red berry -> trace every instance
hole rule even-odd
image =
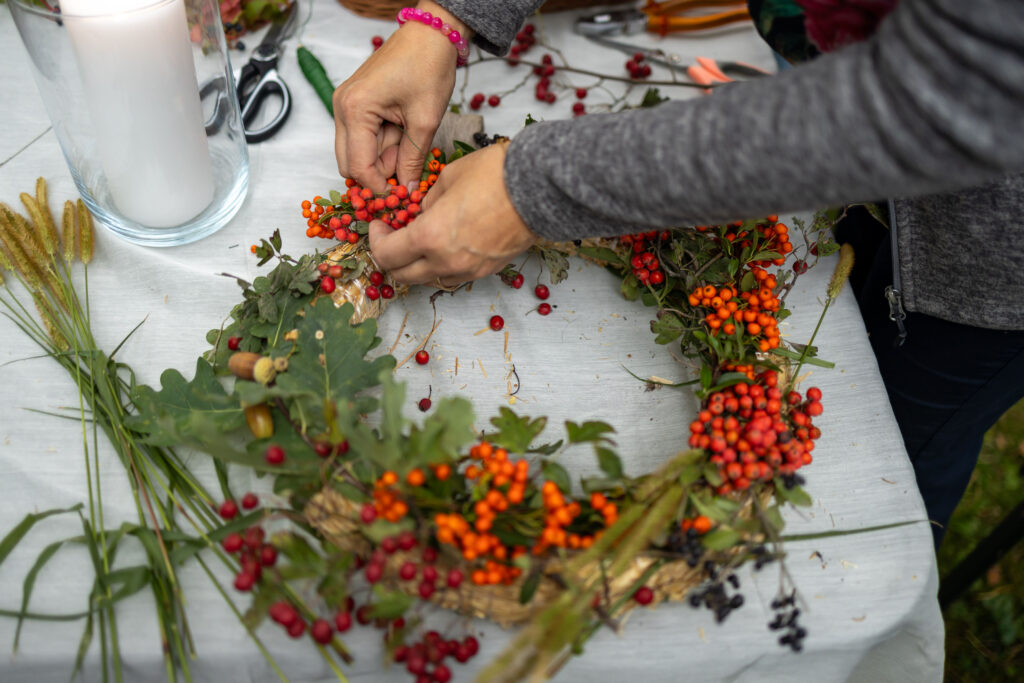
[[[252,551],[256,551],[260,549],[263,543],[265,536],[265,532],[261,527],[253,526],[246,530],[244,536],[245,545]]]
[[[373,285],[369,285],[363,290],[366,296],[369,300],[374,301],[380,298],[381,294],[379,288]]]
[[[243,540],[240,534],[236,533],[230,533],[222,542],[222,546],[226,552],[231,553],[239,552],[243,545]]]
[[[422,674],[426,670],[427,660],[423,655],[415,651],[408,655],[406,663],[406,668],[409,673],[416,675]]]
[[[330,266],[329,266],[327,274],[333,278],[338,278],[342,276],[344,272],[344,268],[340,265],[335,264]]]
[[[447,585],[451,588],[458,588],[464,579],[464,575],[462,571],[456,568],[452,568],[448,573],[446,580]]]
[[[649,279],[650,283],[655,285],[660,284],[664,282],[664,276],[663,271],[657,270],[650,273]]]
[[[798,260],[794,262],[792,267],[794,272],[798,274],[803,274],[807,272],[808,268],[806,261],[802,260]]]
[[[339,633],[343,633],[350,629],[352,625],[352,619],[351,612],[347,611],[339,611],[335,616],[335,627]]]
[[[430,358],[429,353],[421,348],[415,355],[415,360],[417,364],[424,365],[428,363]]]
[[[438,664],[434,669],[432,676],[434,681],[437,683],[447,683],[452,679],[452,674],[449,668],[442,664]]]
[[[374,35],[371,40],[374,49],[380,48],[383,44],[384,40],[380,35]]]
[[[524,283],[524,278],[521,273],[517,273],[511,282],[511,286],[516,289],[518,289],[522,287]]]
[[[429,599],[432,595],[435,590],[435,586],[432,582],[422,581],[418,587],[418,592],[421,598],[425,600]]]
[[[500,315],[495,315],[490,318],[489,324],[492,330],[499,331],[503,328],[504,324],[504,320]]]
[[[376,563],[369,563],[364,570],[366,580],[370,583],[376,583],[382,578],[383,572],[383,565]]]
[[[260,561],[263,566],[273,566],[276,562],[277,556],[277,552],[273,545],[265,544],[260,548]]]
[[[223,519],[228,520],[232,519],[238,515],[238,505],[232,500],[225,500],[221,505],[219,509],[219,514]]]
[[[407,581],[415,578],[417,571],[416,564],[410,561],[406,561],[400,568],[399,573],[400,578]]]
[[[545,316],[549,315],[552,310],[550,304],[545,302],[540,304],[537,309],[539,314]]]
[[[253,509],[258,506],[258,498],[254,493],[249,492],[244,495],[241,502],[243,508],[248,510]]]
[[[362,506],[360,513],[360,517],[364,524],[368,524],[372,523],[376,519],[377,515],[376,509],[373,504],[367,503]]]
[[[270,445],[265,452],[265,459],[268,464],[275,465],[279,465],[283,463],[285,459],[285,452],[281,447],[275,444],[276,445]]]
[[[255,582],[255,577],[248,572],[242,571],[235,577],[234,586],[238,591],[246,592],[251,590]]]
[[[288,602],[280,601],[272,604],[268,610],[268,615],[276,622],[287,628],[299,617],[296,611]]]
[[[555,94],[551,92],[547,92],[544,97],[544,101],[548,103],[554,103],[557,99]]]
[[[501,100],[499,96],[495,94],[496,95],[491,95],[488,99],[489,106],[494,107],[499,107]]]
[[[230,351],[234,351],[238,350],[241,339],[241,337],[235,336],[231,336],[227,341],[227,345]]]
[[[821,403],[816,401],[811,401],[807,406],[805,410],[808,415],[814,417],[821,415],[823,411],[823,407]]]
[[[301,618],[297,618],[288,628],[287,631],[290,637],[294,638],[298,638],[302,636],[305,630],[306,626],[305,622]]]
[[[384,277],[382,273],[378,271],[374,271],[369,274],[369,279],[372,285],[379,287],[384,281]]]
[[[380,290],[381,296],[385,299],[390,299],[394,297],[394,290],[392,286],[386,284],[382,286],[381,285]]]
[[[652,589],[647,586],[642,586],[637,589],[633,596],[634,600],[641,605],[648,605],[653,601],[654,595]]]
[[[327,294],[331,294],[335,290],[336,284],[335,280],[331,276],[327,276],[321,279],[320,286],[323,292]]]
[[[806,393],[806,397],[811,401],[820,401],[822,397],[822,393],[820,389],[816,387],[809,387]]]
[[[545,300],[549,297],[550,293],[549,288],[542,284],[536,286],[535,290],[535,294],[540,300]]]
[[[397,537],[399,548],[403,550],[410,550],[417,545],[417,541],[416,537],[412,532],[407,530],[408,531],[402,531]]]
[[[422,555],[422,560],[424,563],[431,564],[435,562],[437,558],[437,551],[433,547],[429,547],[424,548]]]
[[[460,663],[465,663],[473,656],[469,653],[469,649],[465,645],[459,644],[454,652],[454,656],[456,660]]]
[[[585,113],[585,105],[581,102],[575,102],[572,107],[572,110],[575,115],[581,115]]]
[[[429,411],[432,406],[432,402],[430,398],[424,397],[418,403],[418,407],[421,412],[425,412]]]
[[[427,582],[434,583],[438,577],[438,573],[436,567],[429,565],[423,568],[422,573],[423,580]]]
[[[588,90],[584,88],[577,88],[575,93],[577,98],[581,100],[586,98],[587,94],[588,94]]]
[[[463,644],[468,650],[471,656],[475,656],[479,649],[479,642],[475,637],[470,635],[464,639]]]
[[[333,639],[333,632],[330,624],[326,619],[320,618],[314,621],[310,630],[312,638],[319,644],[327,644]]]
[[[397,539],[393,536],[389,536],[382,539],[381,544],[381,549],[388,555],[392,554],[398,550],[398,543]]]
[[[331,453],[333,449],[329,443],[323,442],[316,442],[314,445],[314,450],[319,457],[328,457]]]

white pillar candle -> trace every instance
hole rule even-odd
[[[185,10],[184,0],[61,0],[61,7],[83,83],[87,106],[95,131],[96,149],[114,203],[125,217],[148,227],[170,227],[182,224],[202,212],[213,199],[214,181]]]

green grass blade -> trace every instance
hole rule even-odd
[[[4,537],[0,544],[0,565],[22,539],[32,528],[36,523],[51,516],[73,512],[81,510],[83,505],[80,503],[76,505],[68,508],[56,508],[38,513],[30,513]]]
[[[17,618],[17,623],[12,651],[17,652],[22,627],[36,580],[38,574],[48,562],[64,545],[66,541],[62,540],[52,543],[44,548],[27,574],[23,582],[23,587],[21,608]]]

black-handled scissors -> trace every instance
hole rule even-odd
[[[296,1],[277,17],[249,60],[235,76],[238,100],[246,140],[250,143],[260,142],[273,136],[286,122],[291,110],[291,97],[289,88],[278,73],[277,64],[282,52],[281,45],[295,30],[298,14]],[[225,96],[224,77],[218,77],[204,83],[200,91],[201,100],[216,92],[216,101],[213,112],[206,122],[206,134],[213,134],[223,123],[228,104]],[[251,128],[266,99],[273,95],[280,96],[281,108],[270,121],[258,128]]]

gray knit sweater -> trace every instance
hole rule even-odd
[[[508,152],[504,178],[516,209],[533,231],[552,240],[615,235],[651,228],[717,222],[897,196],[900,271],[906,308],[955,322],[994,329],[1024,330],[1024,169],[1024,3],[1019,0],[902,0],[872,38],[776,76],[721,88],[710,97],[666,103],[655,108],[532,125],[517,135]],[[518,26],[540,3],[535,0],[439,0],[476,32],[476,44],[498,54],[507,50]],[[619,159],[617,173],[607,174],[608,158]]]

